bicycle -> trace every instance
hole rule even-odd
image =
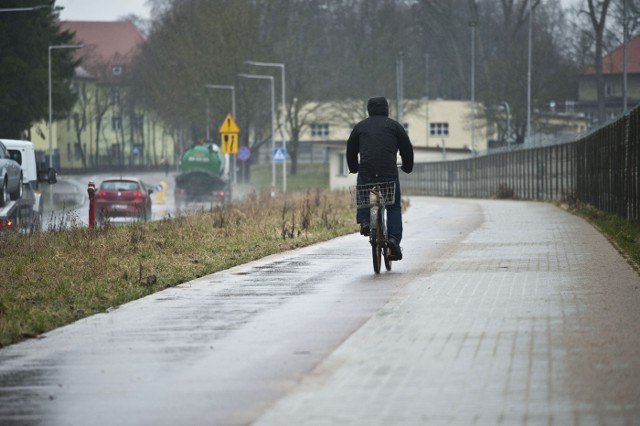
[[[352,186],[352,192],[356,208],[370,208],[370,232],[369,239],[372,249],[373,268],[375,273],[379,274],[383,258],[385,267],[387,271],[391,271],[390,248],[388,242],[388,235],[386,221],[386,206],[394,204],[395,200],[395,182],[381,182]]]

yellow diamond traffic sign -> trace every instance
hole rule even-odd
[[[228,133],[239,133],[240,130],[230,113],[225,117],[225,118],[222,124],[219,129],[219,133],[221,134]]]

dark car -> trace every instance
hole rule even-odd
[[[109,218],[120,217],[129,217],[139,219],[146,221],[151,219],[152,211],[152,203],[150,195],[154,190],[148,188],[139,178],[114,178],[103,179],[95,195],[95,206],[96,216],[99,222]]]
[[[23,191],[23,177],[21,167],[19,163],[12,159],[10,154],[4,143],[0,142],[0,207],[6,206],[10,199],[12,200],[16,200],[22,197]]]

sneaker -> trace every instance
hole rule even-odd
[[[389,260],[397,261],[402,259],[402,252],[401,248],[397,242],[394,238],[389,238],[388,245],[388,246],[390,250],[389,256]]]
[[[360,226],[360,234],[364,236],[370,236],[370,224],[368,223],[361,223]]]

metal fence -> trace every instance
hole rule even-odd
[[[570,199],[583,202],[605,211],[633,220],[640,220],[640,106],[615,121],[576,141],[529,149],[521,148],[508,152],[496,153],[464,160],[416,164],[412,175],[401,174],[401,187],[404,194],[461,197],[511,197],[519,199],[552,200]]]

